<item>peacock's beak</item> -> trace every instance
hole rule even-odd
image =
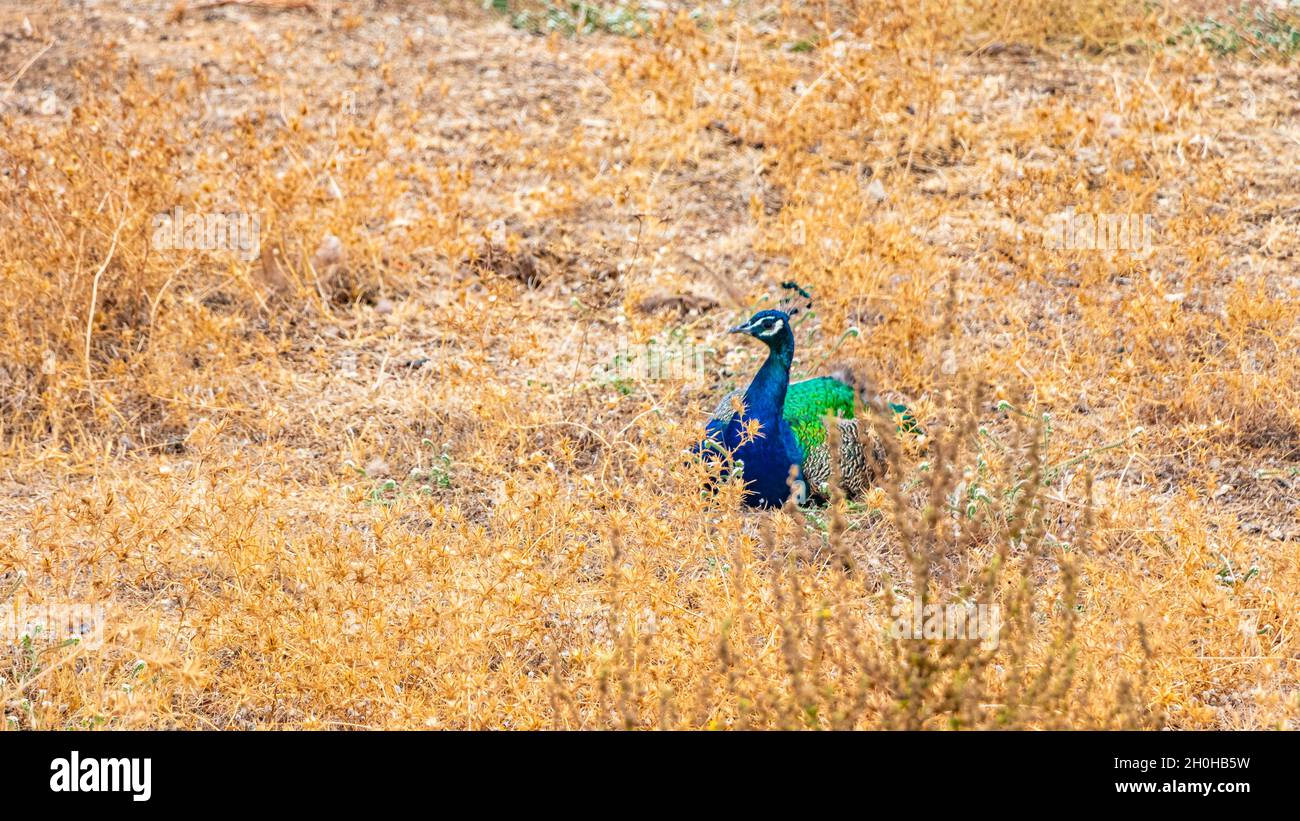
[[[749,321],[728,329],[728,333],[742,333],[747,334],[752,332],[752,324]]]

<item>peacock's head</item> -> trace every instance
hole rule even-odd
[[[768,309],[754,314],[748,321],[730,329],[729,333],[742,333],[758,338],[770,347],[775,349],[793,345],[794,338],[791,328],[790,315],[780,310]]]

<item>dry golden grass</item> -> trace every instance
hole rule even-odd
[[[531,36],[476,5],[320,2],[311,9],[176,9],[172,3],[104,5],[94,18],[0,10],[0,101],[0,603],[101,602],[109,611],[103,647],[44,641],[0,650],[0,703],[6,728],[1061,727],[1282,728],[1300,719],[1300,358],[1300,138],[1295,63],[1212,53],[1196,42],[1165,43],[1202,4],[820,2],[648,14],[643,36]],[[817,511],[745,512],[735,483],[704,499],[699,468],[682,459],[717,396],[750,377],[760,352],[721,332],[788,278],[813,288],[817,315],[801,331],[796,371],[849,367],[865,385],[906,398],[930,436],[891,451],[889,479],[866,499]],[[151,248],[152,216],[175,209],[258,214],[261,255]],[[1051,215],[1064,210],[1153,215],[1156,247],[1149,256],[1047,248],[1042,233]],[[1000,642],[893,640],[891,611],[917,597],[928,603],[995,603],[1003,610]],[[620,345],[674,333],[711,351],[702,381],[593,378]]]

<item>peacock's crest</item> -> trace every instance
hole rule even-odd
[[[778,302],[777,309],[792,317],[800,313],[811,310],[813,302],[811,293],[793,281],[781,282],[782,294]]]

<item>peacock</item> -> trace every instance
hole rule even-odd
[[[839,460],[843,490],[851,498],[869,489],[878,466],[883,464],[883,448],[867,427],[854,418],[855,388],[843,378],[823,376],[790,383],[790,373],[795,346],[790,313],[777,309],[762,310],[728,332],[753,336],[768,345],[769,356],[746,390],[737,389],[722,399],[708,421],[704,439],[694,450],[708,459],[726,458],[740,465],[746,487],[745,504],[752,507],[780,507],[793,493],[797,504],[827,497],[831,473],[830,444],[824,417],[833,416],[839,427]],[[916,423],[903,405],[889,403],[903,431],[920,432]]]

